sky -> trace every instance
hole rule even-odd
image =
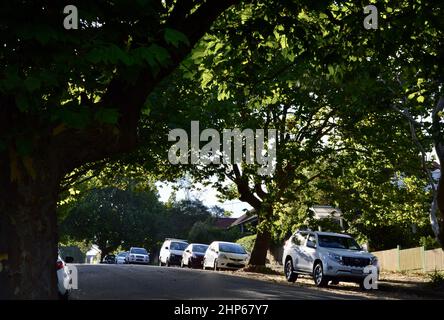
[[[233,211],[232,217],[238,217],[245,213],[244,209],[250,210],[253,208],[246,203],[239,200],[236,200],[221,202],[217,197],[218,192],[214,189],[210,187],[205,187],[199,183],[195,185],[196,189],[201,189],[200,191],[194,190],[189,191],[189,197],[193,199],[198,199],[202,201],[205,206],[210,207],[216,205],[228,211]],[[169,198],[173,190],[174,184],[170,183],[161,182],[157,182],[156,185],[162,202],[166,202]],[[176,194],[176,200],[186,199],[187,195],[185,189],[179,189]]]

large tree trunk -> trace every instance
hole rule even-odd
[[[444,250],[444,179],[442,179],[443,175],[442,170],[442,166],[441,169],[441,176],[438,185],[437,190],[437,194],[436,198],[437,208],[432,207],[431,211],[435,209],[435,214],[434,216],[436,221],[433,221],[436,223],[434,231],[441,246]],[[440,157],[441,165],[444,165],[444,156],[442,160]],[[433,227],[433,222],[432,225]]]
[[[1,282],[0,289],[0,297],[4,299],[57,299],[56,265],[57,257],[57,226],[56,209],[58,194],[58,175],[51,166],[47,166],[46,161],[42,161],[36,167],[44,168],[39,165],[45,165],[44,171],[36,171],[37,175],[29,175],[19,161],[6,166],[4,161],[0,161],[1,165],[0,180],[0,228],[1,232],[0,241],[0,278]]]
[[[267,253],[270,246],[271,239],[271,235],[269,231],[267,229],[263,229],[265,230],[258,231],[250,259],[249,264],[249,265],[258,266],[265,266]]]

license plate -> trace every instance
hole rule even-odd
[[[352,274],[363,274],[363,271],[361,270],[351,270]]]

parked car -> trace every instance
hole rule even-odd
[[[379,268],[377,258],[373,255],[363,250],[353,238],[349,235],[337,233],[324,232],[305,230],[297,230],[286,242],[284,247],[283,260],[284,270],[287,281],[292,282],[296,281],[298,274],[307,274],[312,275],[315,285],[320,287],[327,286],[330,280],[337,285],[339,281],[350,282],[356,282],[364,289],[364,280],[368,273],[364,272],[364,268],[370,265],[375,266],[379,276]]]
[[[150,259],[149,258],[149,254],[146,249],[142,248],[135,247],[131,247],[128,253],[127,258],[127,262],[130,264],[149,264]]]
[[[121,252],[116,256],[115,263],[118,264],[127,264],[128,262],[128,258],[127,260],[129,252]]]
[[[173,239],[167,238],[162,245],[159,255],[159,266],[167,265],[165,266],[176,265],[180,265],[182,260],[183,251],[187,248],[188,244],[187,240]]]
[[[204,244],[193,243],[187,246],[182,255],[181,267],[188,266],[186,267],[193,268],[202,268],[203,266],[203,258],[207,249],[208,249],[208,245]]]
[[[59,299],[67,300],[71,291],[72,281],[69,269],[66,265],[65,261],[61,258],[59,253],[58,258],[56,264],[58,288]]]
[[[236,243],[216,241],[212,242],[206,251],[204,258],[203,265],[203,269],[212,268],[216,271],[219,269],[239,269],[245,267],[249,259],[249,255],[244,247]]]
[[[113,255],[106,255],[102,261],[102,263],[107,264],[115,264],[116,256],[112,254]]]

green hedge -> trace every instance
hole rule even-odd
[[[241,244],[250,254],[253,248],[256,237],[256,235],[251,235],[240,238],[236,242],[236,243]]]

